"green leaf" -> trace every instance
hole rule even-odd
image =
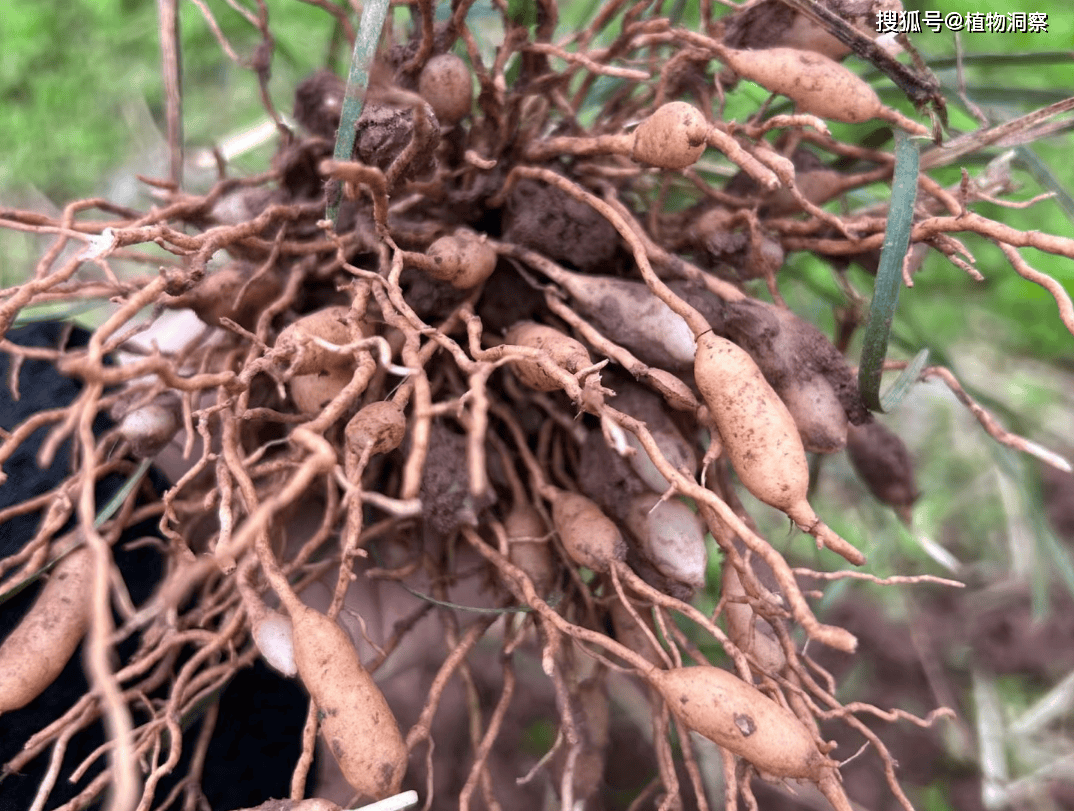
[[[514,22],[527,28],[531,28],[537,25],[537,6],[535,0],[509,0],[508,5],[508,16]]]
[[[919,154],[915,143],[904,133],[900,131],[896,133],[895,155],[896,159],[888,221],[868,320],[864,336],[859,374],[859,384],[864,402],[871,410],[883,412],[879,391],[889,337],[902,281],[902,264],[908,249],[917,185]]]
[[[373,62],[389,7],[389,0],[366,0],[354,46],[333,156],[336,161],[349,161],[353,153],[357,123],[362,113],[364,98],[369,82],[369,69]],[[338,217],[342,188],[337,180],[328,185],[327,193],[326,218],[331,219],[334,225],[338,226]]]
[[[120,489],[97,515],[94,522],[95,529],[101,527],[120,507],[148,470],[151,464],[151,459],[144,459]]]
[[[915,357],[899,376],[885,394],[881,398],[882,410],[886,413],[892,411],[905,398],[913,384],[917,381],[929,358],[929,349],[924,347]]]
[[[18,328],[33,323],[67,321],[75,319],[102,306],[100,300],[91,302],[87,301],[72,306],[65,303],[52,303],[32,306],[22,309],[12,324],[12,328]]]

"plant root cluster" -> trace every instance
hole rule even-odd
[[[608,738],[608,675],[635,675],[649,701],[655,779],[634,805],[708,808],[711,796],[682,708],[669,703],[661,672],[689,665],[729,667],[755,704],[801,729],[811,752],[807,769],[758,755],[732,736],[717,740],[725,808],[754,807],[753,778],[812,780],[836,809],[849,809],[834,753],[822,733],[828,723],[849,724],[875,752],[887,787],[908,810],[893,759],[867,719],[931,724],[896,708],[840,704],[834,679],[809,657],[808,643],[853,651],[854,636],[815,617],[802,583],[833,575],[794,568],[745,513],[728,466],[743,448],[694,380],[695,340],[710,331],[748,352],[775,397],[810,405],[792,414],[804,445],[830,453],[871,422],[843,356],[817,330],[789,322],[777,286],[785,253],[870,261],[884,240],[885,210],[830,212],[825,202],[892,174],[891,153],[836,140],[809,110],[726,122],[720,111],[735,81],[727,49],[755,47],[706,1],[699,31],[647,13],[645,3],[609,1],[583,31],[556,36],[557,3],[542,0],[529,27],[502,10],[503,39],[487,62],[465,1],[434,25],[434,0],[418,0],[413,39],[395,38],[375,70],[352,161],[331,159],[344,82],[321,72],[297,88],[294,130],[270,106],[281,140],[271,171],[252,177],[221,176],[205,194],[188,193],[173,181],[152,181],[160,204],[138,212],[96,198],[69,203],[58,217],[4,209],[0,225],[52,240],[26,282],[0,293],[0,336],[35,305],[106,300],[109,312],[84,349],[30,349],[0,338],[16,388],[22,359],[45,359],[84,386],[70,408],[42,411],[0,439],[0,464],[38,428],[48,429],[42,462],[72,439],[72,472],[59,486],[0,514],[40,513],[37,533],[0,564],[0,592],[25,582],[75,544],[85,569],[84,622],[90,690],[54,722],[34,733],[4,771],[16,773],[37,757],[53,764],[38,793],[41,808],[58,778],[68,740],[90,724],[104,723],[110,741],[74,770],[73,779],[103,757],[111,763],[63,809],[83,808],[108,792],[112,809],[198,807],[198,766],[164,798],[155,789],[180,760],[184,721],[204,711],[232,675],[267,650],[257,630],[298,621],[309,585],[327,582],[326,616],[348,618],[348,596],[379,585],[422,592],[423,602],[382,637],[369,632],[361,669],[375,676],[422,621],[438,623],[444,649],[431,686],[401,739],[427,808],[451,805],[435,769],[433,723],[446,687],[456,676],[467,687],[470,747],[459,807],[505,807],[490,765],[510,704],[523,701],[533,677],[516,664],[528,650],[551,683],[558,715],[556,742],[520,785],[549,777],[565,810],[599,791]],[[1016,271],[1055,295],[1063,323],[1074,333],[1074,311],[1058,283],[1027,265],[1017,249],[1027,246],[1074,260],[1074,239],[1010,228],[969,209],[1007,190],[973,182],[948,190],[921,174],[911,238],[974,274],[974,258],[957,234],[973,232],[1000,245]],[[643,542],[637,497],[655,502],[689,500],[723,557],[722,594],[712,615],[692,606],[693,584]],[[149,517],[158,520],[167,570],[151,600],[131,606],[112,565],[112,547],[124,526]],[[103,522],[93,485],[132,457],[171,459],[172,485],[160,499],[138,501],[138,488]],[[426,63],[449,51],[463,55],[477,91],[469,116],[438,122],[453,107],[420,95]],[[678,158],[649,157],[633,130],[663,104],[677,99],[694,110],[657,140],[687,139]],[[483,709],[474,684],[475,652],[492,640],[502,661],[501,694]],[[173,349],[140,339],[174,311],[194,311],[202,326]],[[810,514],[788,508],[801,529],[854,564],[865,557]],[[305,797],[319,717],[312,702],[291,799]],[[265,39],[252,66],[264,87],[272,46],[267,9],[260,1],[247,18]],[[994,437],[1026,448],[973,401],[966,402]],[[335,181],[343,191],[338,223],[325,219],[325,186]],[[744,292],[749,279],[764,279],[777,305],[763,305]],[[369,796],[399,790],[397,778],[354,787]],[[318,2],[353,41],[349,14]],[[905,511],[917,494],[910,468],[900,497]],[[91,424],[106,412],[117,426],[96,437]],[[212,730],[212,709],[195,745],[203,754]],[[311,682],[298,672],[322,705],[333,688]],[[462,583],[485,602],[459,607]],[[755,722],[747,711],[734,721],[747,739]],[[133,638],[135,653],[117,662],[116,645]],[[530,322],[551,330],[551,339],[517,327]],[[595,124],[580,121],[599,96]],[[213,22],[226,52],[242,61]],[[147,270],[120,275],[118,262]],[[846,316],[845,338],[862,313]],[[928,369],[956,388],[949,371]]]

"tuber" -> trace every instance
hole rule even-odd
[[[577,565],[584,566],[598,573],[606,573],[615,562],[624,560],[626,553],[626,544],[618,528],[613,521],[606,516],[594,502],[579,494],[563,491],[557,491],[552,501],[552,515],[554,526],[569,556]]]
[[[617,395],[614,401],[615,406],[625,413],[645,423],[664,458],[676,469],[682,471],[689,477],[695,477],[698,466],[698,459],[694,446],[685,439],[675,424],[665,412],[660,398],[642,387],[630,383],[616,386]],[[628,460],[632,469],[654,492],[664,494],[672,485],[659,471],[638,438],[633,433],[626,432],[626,441],[636,451]]]
[[[355,365],[353,354],[334,351],[316,343],[315,338],[341,347],[365,336],[364,327],[352,331],[349,321],[350,307],[338,305],[324,308],[302,316],[283,329],[277,338],[275,346],[276,351],[291,360],[290,370],[296,375],[316,374],[327,369],[353,369]]]
[[[692,365],[695,345],[693,335],[683,318],[676,313],[643,283],[610,277],[572,273],[562,268],[545,266],[540,269],[548,275],[573,298],[582,312],[590,319],[594,326],[612,340],[633,352],[645,362],[665,369],[686,370]]]
[[[220,319],[226,317],[247,329],[252,329],[262,311],[278,297],[283,288],[278,274],[273,271],[257,273],[253,265],[242,262],[233,262],[217,270],[207,272],[203,279],[189,291],[168,301],[166,306],[190,308],[202,321],[211,326],[220,326]]]
[[[928,135],[927,128],[882,104],[872,87],[848,68],[820,53],[783,47],[755,51],[720,48],[719,57],[737,73],[773,92],[783,94],[796,103],[799,112],[848,123],[861,123],[877,117],[917,135]]]
[[[524,322],[511,327],[506,336],[507,343],[537,349],[548,353],[554,363],[572,374],[591,365],[591,360],[585,345],[551,327],[529,322]],[[553,391],[561,388],[559,381],[547,372],[536,362],[526,357],[511,362],[515,372],[525,385],[539,391]]]
[[[457,124],[470,113],[473,97],[472,79],[470,69],[460,57],[450,53],[445,53],[433,57],[426,63],[418,78],[418,92],[431,106],[439,123],[445,127]]]
[[[549,594],[555,585],[560,571],[556,557],[551,545],[548,541],[548,531],[541,516],[533,506],[524,502],[516,502],[506,517],[504,524],[508,542],[508,555],[510,562],[519,568],[530,578],[538,595],[543,596]]]
[[[904,523],[909,524],[912,513],[912,506],[919,496],[916,484],[913,465],[908,449],[900,437],[877,420],[869,424],[851,428],[847,445],[848,456],[856,473],[878,500],[894,509]]]
[[[252,635],[255,643],[265,660],[276,670],[286,676],[291,677],[296,675],[297,669],[294,659],[294,648],[292,624],[288,617],[275,611],[265,610],[263,615],[252,621],[253,630]]]
[[[846,414],[828,381],[822,375],[813,375],[802,380],[791,378],[775,389],[793,417],[804,446],[807,450],[818,453],[833,453],[846,446],[848,425]]]
[[[729,459],[744,486],[759,500],[784,512],[802,529],[816,535],[826,546],[858,565],[865,562],[864,556],[820,521],[807,501],[809,472],[803,445],[792,416],[747,352],[733,343],[711,332],[699,335],[694,374],[696,382],[715,421]]]
[[[687,727],[748,761],[762,773],[779,777],[800,778],[818,781],[835,769],[836,763],[821,753],[808,729],[794,714],[739,678],[717,667],[697,666],[648,672],[647,678],[661,694],[671,710]]]
[[[638,162],[665,169],[684,169],[694,164],[700,157],[706,148],[709,126],[700,111],[688,103],[679,101],[665,103],[638,125],[634,133],[631,157]]]
[[[293,624],[294,656],[297,671],[318,710],[322,734],[348,783],[364,798],[380,799],[399,792],[408,759],[406,747],[395,718],[383,695],[361,663],[351,639],[333,620],[295,600],[289,600],[287,606]]]
[[[727,601],[725,609],[728,636],[742,651],[753,656],[764,673],[781,673],[786,664],[785,654],[769,623],[755,612],[752,606],[745,602],[746,592],[738,572],[729,561],[725,561],[721,571],[721,595]]]
[[[455,233],[441,237],[432,243],[427,252],[428,261],[420,264],[421,269],[440,281],[445,281],[459,289],[470,289],[480,284],[490,277],[495,269],[497,260],[496,252],[487,242],[486,238],[468,229],[460,228]]]
[[[401,409],[395,402],[389,400],[373,402],[363,407],[347,424],[344,435],[346,450],[360,457],[362,452],[369,448],[370,454],[383,454],[395,449],[402,443],[406,430],[406,419]]]
[[[0,646],[0,713],[20,708],[34,700],[59,676],[82,639],[89,625],[90,609],[88,592],[93,571],[93,559],[89,548],[82,546],[69,553],[56,564],[31,608]]]
[[[337,346],[346,346],[371,334],[371,328],[363,324],[350,326],[350,307],[337,305],[318,310],[301,317],[284,329],[277,338],[274,351],[279,357],[288,361],[293,375],[288,384],[292,398],[301,413],[318,413],[352,381],[358,367],[362,367],[367,377],[371,377],[376,365],[368,351],[337,351],[321,345],[318,340]]]
[[[643,555],[660,573],[693,589],[704,587],[708,559],[704,525],[695,513],[679,500],[663,501],[656,495],[638,497],[633,500],[626,518],[626,525],[639,541]]]
[[[595,796],[604,783],[603,776],[607,759],[610,727],[609,700],[604,670],[599,669],[587,678],[579,678],[579,663],[570,661],[570,657],[561,656],[557,667],[562,673],[568,689],[557,693],[557,702],[561,717],[569,713],[573,722],[575,743],[562,748],[552,762],[555,787],[561,788],[565,770],[571,763],[572,789],[574,800],[573,809],[593,806],[589,799],[600,800]],[[576,748],[572,758],[568,748]]]
[[[701,310],[712,326],[715,333],[734,342],[748,352],[767,380],[790,410],[806,448],[818,452],[832,452],[845,446],[847,423],[861,424],[873,418],[861,398],[857,378],[850,369],[843,355],[820,330],[788,309],[755,299],[747,298],[733,302],[724,302],[695,288],[676,285],[676,290]]]
[[[182,423],[182,413],[178,394],[173,391],[166,391],[145,404],[126,413],[119,424],[119,434],[130,444],[132,453],[141,458],[150,458],[157,455],[175,436]]]

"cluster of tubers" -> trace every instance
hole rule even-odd
[[[654,86],[641,116],[627,93],[609,105],[609,131],[590,136],[575,119],[563,82],[543,81],[549,53],[579,69],[596,63],[539,38],[514,66],[506,49],[491,75],[468,38],[452,52],[468,4],[455,4],[450,24],[419,3],[424,32],[377,65],[350,160],[327,160],[346,94],[340,78],[322,71],[300,86],[294,115],[307,134],[280,148],[269,194],[190,208],[232,242],[175,252],[201,264],[179,285],[173,272],[156,305],[192,310],[205,325],[165,379],[117,375],[131,397],[112,400],[119,446],[149,460],[171,445],[202,443],[158,517],[183,560],[181,597],[162,587],[161,610],[171,622],[195,587],[229,589],[219,604],[244,623],[246,650],[306,686],[322,739],[357,797],[378,801],[400,792],[424,719],[405,737],[387,697],[337,618],[348,591],[367,585],[354,560],[382,550],[413,556],[403,565],[368,566],[363,574],[403,584],[417,572],[445,591],[460,551],[491,562],[481,586],[516,615],[493,631],[511,642],[503,661],[536,639],[565,729],[549,762],[564,806],[598,794],[612,726],[607,661],[586,655],[599,651],[625,662],[651,696],[661,780],[676,786],[667,730],[672,721],[707,738],[766,777],[813,781],[838,811],[850,808],[798,676],[792,621],[812,640],[850,651],[855,639],[815,618],[783,555],[758,534],[735,496],[731,478],[854,566],[866,557],[824,523],[809,503],[809,453],[844,451],[871,492],[907,520],[917,492],[907,448],[867,412],[846,359],[826,336],[785,306],[767,303],[676,254],[694,251],[741,264],[735,277],[773,280],[790,244],[759,218],[816,210],[842,188],[835,170],[795,171],[793,137],[768,143],[762,125],[715,122],[704,91],[683,102],[678,73]],[[865,81],[821,52],[782,46],[754,50],[683,34],[684,54],[699,64],[709,59],[795,103],[797,113],[776,123],[793,134],[831,122],[884,121],[918,135],[927,129],[883,104]],[[35,606],[0,646],[0,714],[26,706],[57,677],[90,627],[88,584],[97,572],[89,548],[68,539],[36,557],[54,564]],[[661,182],[708,184],[693,168],[712,145],[753,180],[756,199],[710,196],[680,217],[643,216],[628,207]],[[722,644],[737,669],[682,665],[683,654],[702,655],[670,619],[676,610]],[[328,559],[339,576],[331,608],[322,613],[303,602],[296,584]],[[688,600],[709,584],[720,549],[721,619],[704,616]],[[227,214],[260,201],[259,209],[288,211],[281,221],[248,229]],[[321,509],[314,542],[295,554],[289,532]],[[322,194],[330,182],[342,186],[339,222],[322,221]],[[472,742],[487,756],[496,736],[481,741],[481,709],[472,695]],[[645,34],[656,48],[678,34],[662,19]],[[335,809],[328,801],[304,800],[296,780],[294,809]],[[537,29],[554,25],[554,4],[541,4]],[[436,596],[429,613],[448,618],[453,604]],[[503,76],[518,69],[523,91],[506,89]],[[257,589],[275,591],[278,611],[264,604]],[[444,635],[466,658],[456,625]],[[223,264],[207,260],[222,245],[229,255]],[[608,65],[612,78],[639,72]],[[553,229],[579,236],[560,245]]]

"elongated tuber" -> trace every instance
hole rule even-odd
[[[80,643],[88,627],[90,611],[88,591],[93,569],[93,558],[88,548],[80,547],[71,552],[56,564],[41,592],[28,612],[0,646],[0,713],[23,707],[43,692],[59,675]]]
[[[747,352],[730,341],[709,332],[699,335],[694,377],[715,421],[730,461],[743,484],[756,498],[784,512],[802,529],[816,535],[824,544],[858,566],[866,561],[864,556],[820,521],[807,501],[809,474],[804,448],[792,416]]]
[[[668,670],[654,670],[646,676],[664,698],[670,708],[686,726],[748,761],[763,773],[780,777],[801,778],[818,781],[834,770],[836,763],[822,754],[809,731],[795,715],[753,687],[727,671],[710,665]]]
[[[820,53],[783,47],[755,51],[745,50],[721,49],[720,58],[737,73],[773,92],[785,95],[796,103],[799,112],[848,123],[861,123],[877,117],[917,135],[928,135],[927,128],[882,104],[872,87],[848,68]]]
[[[606,516],[594,502],[579,494],[559,490],[552,501],[552,516],[555,527],[568,554],[575,563],[600,573],[606,573],[614,562],[625,560],[626,545],[621,533],[613,521]]]
[[[299,676],[319,711],[322,734],[348,783],[365,798],[380,799],[398,793],[407,766],[407,750],[395,718],[383,695],[361,663],[351,639],[334,621],[313,609],[292,600],[287,605],[293,623],[294,657]]]

